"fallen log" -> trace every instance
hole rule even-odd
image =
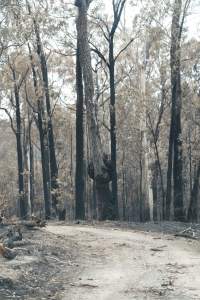
[[[190,228],[187,228],[184,230],[173,235],[176,237],[181,237],[189,239],[197,240],[198,239],[197,237],[194,229],[191,228],[193,227],[188,227]]]
[[[36,226],[36,228],[39,227],[44,227],[46,226],[46,222],[43,220],[36,220],[38,221],[33,220],[33,221],[31,220],[29,221],[22,221],[20,224],[29,229],[34,229]]]
[[[180,234],[178,233],[173,236],[178,237],[180,237],[194,240],[198,240],[199,239],[195,236],[193,236],[186,234]]]
[[[5,231],[0,237],[1,243],[2,243],[4,247],[12,248],[14,247],[14,243],[18,241],[22,241],[23,238],[20,226],[11,226],[10,228],[9,226],[7,233]]]
[[[0,255],[5,258],[10,260],[15,258],[16,256],[17,255],[15,251],[11,250],[11,249],[6,247],[2,244],[0,244]]]
[[[33,216],[32,216],[30,220],[12,220],[8,222],[4,223],[5,228],[6,227],[11,226],[16,229],[15,230],[17,234],[15,235],[19,238],[18,240],[22,239],[22,235],[21,234],[20,229],[22,226],[27,228],[28,229],[34,229],[40,227],[45,227],[46,225],[46,221],[37,217]],[[6,235],[4,234],[0,236],[0,239],[2,239],[3,235]]]

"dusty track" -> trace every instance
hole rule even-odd
[[[64,226],[50,225],[45,229],[63,240],[72,240],[78,249],[79,255],[77,262],[79,266],[80,273],[72,277],[71,282],[65,282],[66,293],[62,300],[115,300],[136,299],[140,300],[147,299],[167,299],[180,300],[200,299],[200,244],[198,241],[188,240],[158,233],[150,233],[139,231],[115,229],[113,228],[98,228],[87,226]]]

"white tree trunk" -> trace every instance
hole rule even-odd
[[[146,61],[143,66],[141,68],[141,91],[142,109],[141,113],[142,117],[140,119],[140,127],[142,139],[142,147],[143,155],[142,159],[143,167],[143,184],[142,189],[143,193],[145,196],[145,208],[149,209],[150,219],[152,222],[153,218],[153,192],[151,182],[152,176],[150,167],[151,163],[151,159],[150,152],[151,151],[148,139],[147,138],[147,118],[146,120],[147,112],[146,90]]]

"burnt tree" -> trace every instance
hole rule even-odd
[[[36,50],[38,57],[40,61],[40,67],[42,76],[43,86],[45,98],[45,105],[44,109],[46,110],[47,114],[47,118],[48,138],[48,142],[50,161],[50,172],[52,196],[52,205],[55,211],[57,212],[57,196],[56,198],[57,191],[58,187],[59,189],[58,180],[58,168],[56,159],[55,146],[53,129],[52,114],[50,97],[49,90],[48,69],[47,62],[42,43],[40,35],[40,31],[39,26],[36,20],[32,15],[30,5],[27,0],[27,4],[29,15],[32,16],[34,32],[35,33],[36,43]]]
[[[114,41],[115,36],[121,17],[126,1],[127,0],[120,0],[118,1],[112,1],[113,11],[113,21],[112,25],[110,29],[106,25],[106,30],[101,29],[108,45],[108,60],[104,55],[95,45],[91,45],[93,46],[92,50],[99,56],[108,68],[109,77],[110,99],[110,126],[109,130],[110,134],[110,145],[111,159],[113,168],[112,179],[112,199],[113,219],[119,219],[118,198],[118,187],[117,164],[117,139],[116,108],[116,84],[115,75],[116,63],[118,58],[129,46],[133,42],[132,38],[125,47],[119,51],[117,55],[115,55],[114,50],[115,46]]]
[[[175,0],[174,2],[172,19],[171,34],[170,64],[171,70],[171,119],[169,140],[168,161],[167,181],[166,202],[166,219],[170,219],[170,209],[173,196],[174,210],[174,219],[177,221],[181,221],[185,219],[184,213],[183,202],[183,189],[182,170],[183,166],[182,157],[182,140],[181,133],[182,135],[181,120],[182,99],[181,82],[181,40],[185,16],[191,0],[186,0],[182,15],[182,0]],[[172,185],[173,187],[173,194],[172,193]]]
[[[199,191],[199,187],[200,169],[200,161],[198,164],[197,170],[195,176],[193,185],[190,197],[190,202],[188,210],[188,214],[187,217],[188,221],[197,222],[198,220],[198,203]]]
[[[18,189],[19,193],[18,200],[19,210],[19,214],[20,218],[25,219],[27,216],[27,203],[25,195],[24,184],[24,167],[23,156],[22,135],[22,127],[21,112],[20,93],[20,89],[25,78],[27,76],[28,70],[23,74],[22,73],[21,79],[17,78],[16,72],[15,70],[15,66],[9,63],[10,71],[11,69],[13,79],[14,87],[14,97],[11,96],[11,102],[14,107],[15,111],[16,123],[16,135],[17,151],[18,173]]]
[[[103,149],[101,141],[98,123],[96,116],[95,109],[95,103],[94,86],[92,69],[91,60],[91,56],[89,44],[88,39],[88,31],[87,12],[91,1],[81,0],[76,3],[78,8],[77,27],[77,35],[78,43],[80,51],[80,63],[82,70],[85,93],[86,116],[87,120],[89,145],[90,149],[91,157],[91,162],[89,165],[89,176],[94,180],[95,186],[95,192],[97,201],[98,211],[98,219],[112,219],[113,217],[112,212],[108,211],[111,204],[111,195],[109,187],[109,183],[112,179],[111,173],[106,163],[110,164],[107,158],[107,155],[103,155]]]
[[[31,67],[33,82],[34,90],[37,103],[37,109],[33,108],[36,117],[35,118],[36,124],[38,128],[39,132],[40,142],[41,157],[42,167],[43,189],[44,197],[45,217],[46,219],[50,218],[51,214],[51,193],[50,164],[49,157],[48,132],[47,125],[44,108],[43,99],[39,94],[39,90],[37,78],[37,75],[34,63],[33,54],[32,56],[30,45],[28,44]],[[29,104],[30,106],[30,101]]]
[[[85,188],[84,177],[84,133],[83,114],[84,94],[83,94],[82,71],[80,63],[80,58],[79,47],[77,43],[76,65],[76,86],[77,92],[76,115],[76,163],[75,186],[75,218],[78,219],[84,219],[85,217],[85,205],[84,192]]]

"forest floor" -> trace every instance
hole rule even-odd
[[[109,222],[89,224],[85,223],[77,224],[69,224],[54,222],[43,229],[23,231],[24,238],[16,248],[18,255],[14,260],[10,261],[0,258],[0,299],[22,299],[27,300],[31,299],[78,300],[118,300],[169,299],[180,300],[200,299],[200,225],[193,225],[167,222],[158,224],[152,223],[141,224],[131,223],[113,223]],[[0,233],[5,229],[1,228]]]

